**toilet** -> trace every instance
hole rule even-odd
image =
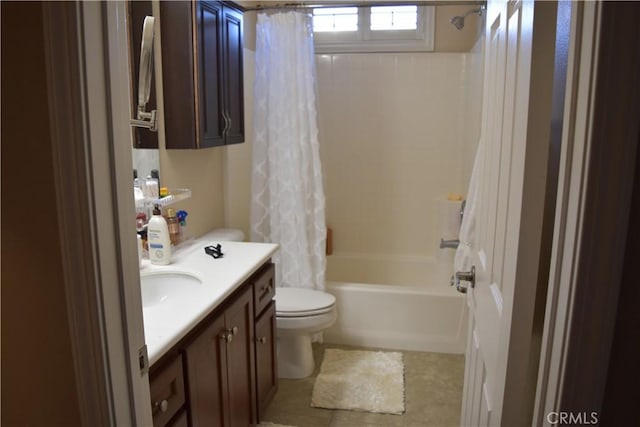
[[[198,240],[217,241],[235,241],[240,242],[244,241],[244,234],[242,230],[229,228],[218,228],[220,229],[215,229],[210,232],[203,235]]]
[[[278,377],[296,379],[308,377],[313,373],[315,365],[312,349],[312,339],[315,335],[329,327],[336,321],[337,315],[335,304],[336,300],[333,295],[321,291],[306,289],[277,287],[276,292],[276,323],[278,342]]]
[[[308,377],[312,374],[315,366],[312,348],[312,338],[334,324],[337,318],[336,301],[333,295],[321,291],[306,289],[277,287],[276,292],[276,323],[278,343],[278,377],[295,379]],[[239,229],[221,228],[202,235],[198,240],[215,241],[244,241],[244,233]]]

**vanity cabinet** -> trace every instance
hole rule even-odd
[[[263,419],[268,406],[277,391],[277,367],[276,344],[276,318],[275,301],[272,301],[256,321],[255,329],[256,337],[256,386],[258,410],[259,419]]]
[[[188,405],[193,426],[248,426],[256,423],[256,414],[253,382],[255,375],[253,336],[254,336],[253,313],[253,301],[251,289],[247,288],[240,294],[224,312],[211,321],[185,349],[186,369],[188,379],[189,401]]]
[[[154,427],[167,426],[210,426],[243,427],[257,424],[277,390],[276,319],[275,303],[274,264],[267,262],[151,367],[150,381]]]
[[[153,423],[154,427],[169,426],[176,426],[181,425],[181,419],[186,419],[185,402],[185,394],[182,359],[179,354],[169,361],[160,369],[152,373],[150,384]],[[175,422],[171,422],[174,417],[176,418]]]
[[[277,390],[277,384],[276,327],[275,288],[275,269],[273,264],[268,264],[254,282],[253,286],[255,306],[256,363],[256,386],[258,406],[258,416],[262,417]]]
[[[167,149],[197,149],[244,142],[244,105],[242,51],[242,13],[232,3],[213,1],[161,1],[160,8],[165,136]]]

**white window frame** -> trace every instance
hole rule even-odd
[[[358,10],[358,31],[314,32],[315,49],[316,53],[396,52],[434,51],[434,30],[435,8],[431,6],[417,6],[417,30],[370,30],[370,6],[360,6]]]

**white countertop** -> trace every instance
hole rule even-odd
[[[198,277],[203,282],[195,292],[192,288],[155,306],[143,308],[144,330],[150,366],[157,361],[195,326],[201,321],[268,260],[278,248],[277,244],[236,242],[215,242],[204,240],[196,240],[187,247],[181,249],[174,253],[171,264],[166,266],[153,265],[147,260],[143,260],[141,274],[158,271],[172,272],[185,272]],[[216,259],[204,253],[204,246],[218,243],[222,245],[223,257]]]

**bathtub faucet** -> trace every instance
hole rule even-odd
[[[441,238],[440,245],[440,247],[441,249],[446,248],[450,248],[457,249],[457,248],[459,244],[459,240],[457,239],[449,240],[445,240]]]

